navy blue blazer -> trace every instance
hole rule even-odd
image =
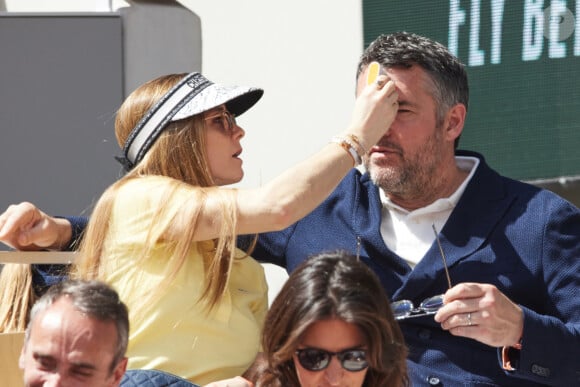
[[[476,386],[543,385],[566,386],[580,386],[580,213],[578,208],[549,191],[503,177],[488,167],[480,154],[459,151],[458,155],[474,156],[480,158],[480,165],[440,234],[453,283],[475,282],[492,284],[524,309],[524,330],[518,367],[516,371],[503,371],[499,357],[499,350],[470,339],[453,336],[441,329],[431,315],[400,322],[410,351],[408,363],[413,385]],[[378,188],[370,181],[369,176],[353,169],[326,201],[305,218],[283,231],[262,234],[252,255],[259,260],[279,264],[291,271],[307,257],[325,250],[343,249],[356,254],[358,238],[361,243],[360,256],[378,275],[391,300],[410,299],[417,305],[427,297],[443,293],[447,288],[443,265],[436,243],[432,246],[414,270],[401,258],[386,247],[380,234],[381,206]]]

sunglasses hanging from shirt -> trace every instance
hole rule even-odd
[[[417,307],[409,300],[402,300],[391,303],[391,306],[396,320],[401,320],[435,314],[444,304],[444,294],[440,294],[428,298],[421,302],[421,304]],[[446,261],[446,257],[441,244],[438,233],[434,225],[432,225],[433,230],[435,235],[435,239],[437,243],[443,263],[449,288],[452,287],[451,281]]]

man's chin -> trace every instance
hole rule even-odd
[[[381,187],[388,186],[392,185],[394,182],[399,180],[400,175],[396,169],[392,167],[376,166],[378,165],[371,164],[368,170],[372,181],[377,185]]]

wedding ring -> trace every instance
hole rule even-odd
[[[471,312],[467,313],[467,326],[471,326],[472,325]]]

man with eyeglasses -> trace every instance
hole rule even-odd
[[[405,301],[405,308],[397,316],[409,347],[408,365],[413,385],[545,385],[568,386],[580,384],[580,213],[579,209],[551,192],[503,177],[489,167],[482,155],[456,149],[464,126],[468,105],[468,83],[464,65],[442,45],[429,39],[408,32],[379,36],[365,51],[358,66],[358,90],[365,83],[367,66],[376,60],[395,83],[399,94],[399,112],[389,130],[376,145],[364,144],[368,151],[364,158],[365,173],[353,169],[326,201],[312,213],[286,230],[260,235],[253,257],[283,266],[291,271],[309,256],[325,250],[343,249],[355,253],[377,273],[392,302]],[[68,220],[50,218],[38,211],[21,207],[12,210],[34,214],[36,230],[60,228],[47,247],[71,239],[71,226]],[[83,219],[70,218],[75,236],[83,226]]]

